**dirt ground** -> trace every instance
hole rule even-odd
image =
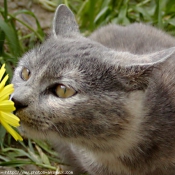
[[[45,31],[49,31],[49,30],[52,25],[52,21],[54,13],[54,9],[51,10],[53,11],[44,8],[38,1],[39,0],[9,0],[7,1],[8,9],[9,13],[13,13],[19,10],[23,10],[26,9],[32,11],[35,15],[39,21],[41,26]],[[21,19],[27,23],[31,26],[36,29],[36,23],[34,19],[30,16],[25,14],[21,14],[17,16]],[[0,7],[3,7],[4,5],[4,0],[0,0]],[[22,27],[24,26],[19,26]]]

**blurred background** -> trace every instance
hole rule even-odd
[[[144,1],[136,0],[0,0],[0,66],[5,62],[7,71],[10,77],[9,83],[12,79],[14,69],[17,64],[19,59],[24,53],[38,44],[42,43],[48,36],[51,30],[52,20],[56,7],[60,4],[66,4],[74,13],[79,26],[80,30],[83,35],[87,36],[96,29],[107,24],[112,23],[123,25],[129,25],[130,23],[139,22],[147,23],[167,32],[175,36],[175,0],[142,0]],[[39,141],[26,139],[22,142],[15,142],[11,137],[0,125],[0,171],[11,170],[24,170],[28,171],[35,170],[49,170],[54,171],[59,170],[62,163],[57,157],[57,154],[52,150],[48,144]]]

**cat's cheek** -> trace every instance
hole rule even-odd
[[[39,131],[34,128],[28,125],[23,122],[22,121],[20,127],[18,127],[18,130],[21,135],[25,138],[36,139],[45,139],[45,134],[41,132],[37,132]]]
[[[21,135],[25,138],[25,137],[30,138],[32,137],[29,130],[27,128],[23,122],[22,121],[19,128],[18,126],[18,130]]]
[[[27,135],[25,133],[24,124],[23,126],[22,122],[18,128],[19,133],[23,136]]]

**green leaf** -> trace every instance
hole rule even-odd
[[[128,5],[129,0],[125,0],[125,2],[123,2],[123,4],[121,8],[120,7],[120,11],[118,17],[116,21],[117,23],[125,25],[130,23],[128,17],[127,19]]]
[[[33,12],[29,10],[20,10],[16,12],[12,15],[11,16],[16,18],[18,20],[16,17],[17,15],[22,14],[26,14],[31,16],[35,19],[37,27],[37,34],[40,34],[38,36],[41,41],[45,40],[44,39],[45,34],[44,33],[37,18]],[[26,24],[24,22],[22,23],[26,25],[25,26],[29,28],[30,29],[32,28],[30,27]]]
[[[157,4],[155,13],[155,17],[157,21],[157,25],[159,28],[163,28],[162,17],[162,11],[161,4],[161,0],[156,0],[156,4]]]
[[[1,124],[0,127],[0,147],[2,145],[4,141],[4,137],[6,133],[6,129],[5,131],[4,126],[3,128]]]
[[[94,23],[97,23],[100,18],[105,15],[108,10],[108,7],[104,7],[97,15],[94,21]]]
[[[18,39],[14,30],[11,26],[2,20],[0,18],[0,28],[5,34],[5,36],[8,41],[8,43],[10,50],[16,58],[20,56],[21,56],[21,51],[20,46],[18,40]]]
[[[9,159],[5,157],[0,155],[0,160],[7,161],[9,161]]]
[[[4,47],[5,36],[4,32],[0,29],[0,55],[1,57],[4,51],[3,48],[4,50],[3,45]]]
[[[46,155],[39,146],[35,145],[37,146],[35,146],[38,152],[43,163],[47,165],[51,166],[50,162],[47,156]]]
[[[10,160],[12,161],[8,161],[0,163],[0,166],[5,166],[16,167],[29,164],[32,164],[32,162],[27,160]]]
[[[2,151],[2,153],[6,153],[5,154],[10,156],[12,159],[16,157],[25,157],[23,156],[30,158],[32,161],[32,158],[29,153],[28,153],[21,149],[14,148],[8,147],[9,148],[4,148]]]
[[[29,155],[30,155],[30,159],[34,162],[38,163],[39,164],[43,163],[42,162],[38,155],[34,152],[32,152],[32,151],[28,149]]]

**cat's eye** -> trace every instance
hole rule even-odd
[[[24,67],[21,72],[21,78],[25,81],[27,81],[30,77],[31,74],[29,69],[25,67]]]
[[[64,85],[57,85],[56,89],[55,87],[55,92],[58,97],[63,98],[67,98],[72,96],[76,94],[76,91],[74,89],[67,87]]]

